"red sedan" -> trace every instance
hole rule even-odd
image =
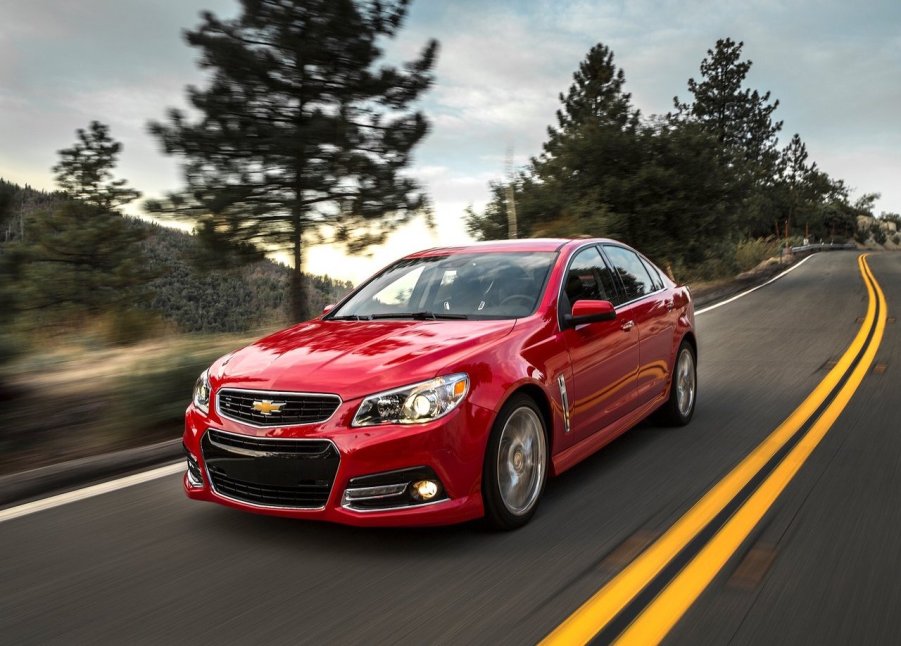
[[[271,335],[216,361],[198,380],[186,417],[184,440],[188,463],[183,485],[188,496],[254,512],[363,525],[428,525],[453,523],[484,516],[495,527],[509,529],[525,524],[534,514],[547,479],[571,467],[656,411],[663,422],[682,426],[690,421],[695,407],[697,344],[689,289],[676,285],[645,257],[621,243],[605,239],[531,239],[432,249],[405,257],[381,271],[322,316]]]

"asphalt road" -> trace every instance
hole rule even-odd
[[[853,251],[818,255],[770,286],[698,317],[700,342],[698,407],[693,422],[684,429],[664,429],[645,423],[551,483],[533,523],[514,533],[494,534],[478,523],[429,530],[366,530],[250,515],[184,498],[177,475],[0,523],[0,642],[12,644],[95,643],[530,644],[539,641],[630,562],[639,550],[669,527],[780,424],[818,383],[851,342],[867,309],[867,294]],[[901,643],[901,358],[897,327],[890,319],[876,360],[885,370],[868,374],[844,412],[760,524],[667,637],[670,643]],[[870,267],[885,293],[890,318],[901,301],[901,253],[871,255]]]

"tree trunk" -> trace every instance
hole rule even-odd
[[[309,297],[307,291],[307,282],[306,277],[302,271],[302,231],[300,210],[302,206],[296,204],[292,218],[293,256],[294,267],[291,275],[290,294],[290,313],[292,322],[297,323],[310,318]]]

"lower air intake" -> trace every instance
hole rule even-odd
[[[201,444],[204,459],[214,491],[221,496],[238,501],[266,507],[301,509],[314,509],[324,507],[329,498],[339,462],[339,455],[334,445],[328,440],[269,438],[245,436],[213,430],[204,434]]]

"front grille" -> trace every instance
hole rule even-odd
[[[212,486],[219,495],[239,501],[271,507],[298,508],[322,508],[327,503],[339,463],[339,455],[334,445],[328,440],[261,438],[233,434],[211,429],[202,437],[201,448]]]
[[[320,508],[326,504],[331,488],[331,483],[309,482],[300,482],[296,485],[289,487],[282,487],[256,484],[230,478],[223,474],[218,474],[211,469],[211,475],[216,491],[227,497],[247,502],[268,506],[298,508]]]
[[[341,403],[340,397],[331,394],[293,393],[223,389],[217,394],[219,411],[222,416],[237,421],[260,427],[285,426],[320,423],[326,421],[337,409]],[[262,405],[273,409],[266,414],[254,408],[255,402],[259,409]]]

